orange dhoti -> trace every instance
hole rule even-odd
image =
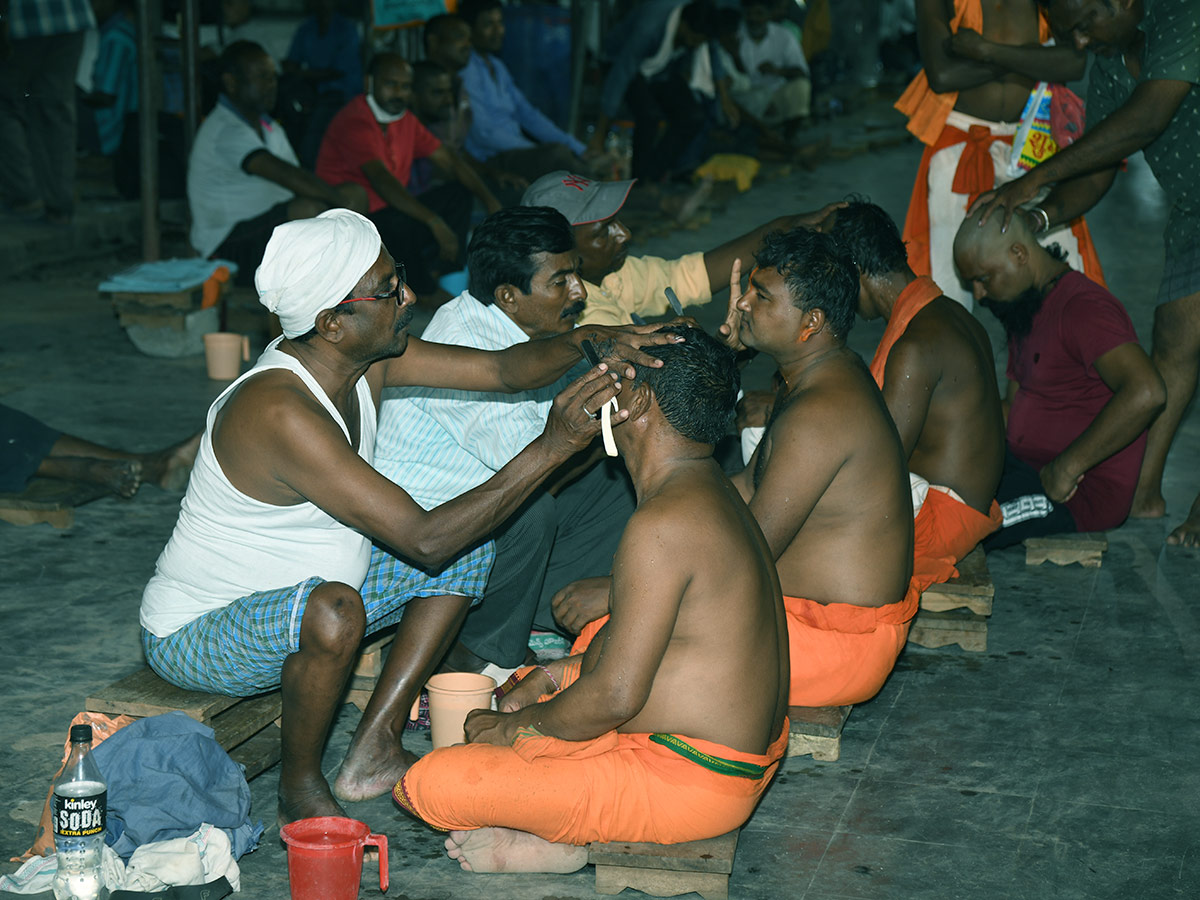
[[[749,818],[787,748],[789,726],[786,718],[781,732],[764,754],[750,754],[708,741],[669,734],[628,734],[612,731],[588,741],[565,741],[522,727],[510,747],[481,744],[461,744],[432,751],[411,767],[395,788],[392,796],[402,807],[439,830],[465,830],[495,826],[517,829],[553,842],[581,845],[594,841],[639,841],[668,844],[716,837],[740,826]],[[562,679],[562,690],[579,678],[579,662],[573,658]],[[590,641],[602,622],[584,632]]]
[[[913,580],[903,601],[879,607],[869,607],[840,603],[822,604],[801,598],[783,597],[788,624],[791,673],[789,705],[815,707],[856,704],[868,700],[881,689],[906,641],[911,621],[917,610],[922,585]]]
[[[958,575],[956,565],[983,539],[1001,527],[1003,520],[999,505],[993,499],[988,516],[983,514],[968,505],[947,489],[931,485],[928,493],[914,521],[914,581],[919,579],[933,583],[942,583]]]

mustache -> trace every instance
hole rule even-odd
[[[586,306],[586,302],[581,300],[564,309],[560,314],[560,319],[565,319],[577,316],[582,313]]]
[[[401,331],[411,323],[415,315],[415,310],[410,306],[403,313],[396,327],[397,332]]]

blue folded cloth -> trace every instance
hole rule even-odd
[[[193,258],[163,260],[138,264],[112,276],[99,285],[99,290],[104,292],[167,293],[191,289],[203,284],[220,265],[229,267],[231,277],[236,276],[238,265],[230,260]]]

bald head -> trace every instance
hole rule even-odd
[[[999,302],[1007,302],[1016,298],[1032,286],[1038,284],[1059,258],[1049,253],[1039,245],[1023,212],[1014,215],[1006,231],[1002,231],[1003,211],[996,211],[981,226],[982,208],[966,217],[956,235],[953,248],[955,265],[960,276],[971,285],[973,296],[978,300],[986,298]]]
[[[381,53],[372,59],[368,72],[368,89],[372,97],[381,109],[391,116],[401,116],[411,104],[413,84],[413,72],[411,64],[396,53]]]
[[[993,259],[1009,250],[1014,243],[1021,243],[1026,247],[1038,245],[1023,215],[1019,213],[1013,216],[1006,231],[1002,231],[1004,217],[1002,211],[997,211],[984,224],[979,225],[984,210],[980,208],[965,218],[956,235],[954,243],[954,256],[957,265],[961,253],[981,254],[985,257]]]

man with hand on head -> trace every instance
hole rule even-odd
[[[282,687],[282,764],[279,787],[279,820],[344,814],[321,773],[321,752],[364,634],[399,623],[395,640],[337,779],[334,791],[343,800],[361,800],[387,792],[415,758],[400,745],[408,711],[483,586],[478,541],[503,522],[552,471],[590,442],[600,428],[590,414],[617,392],[614,377],[602,366],[589,370],[555,399],[541,433],[482,486],[427,511],[373,467],[377,406],[384,385],[425,384],[465,390],[520,391],[551,383],[579,360],[579,340],[571,334],[491,352],[432,344],[408,335],[413,296],[370,220],[349,211],[337,210],[276,228],[255,278],[261,301],[278,316],[284,333],[213,403],[177,525],[144,592],[140,617],[146,660],[162,678],[188,689],[245,697]],[[625,339],[615,332],[620,355],[653,364],[633,343],[658,342],[659,337]]]
[[[335,116],[323,139],[317,163],[317,174],[330,183],[352,182],[363,186],[369,199],[369,216],[378,227],[386,247],[406,256],[411,286],[420,298],[428,298],[438,293],[437,274],[461,268],[461,256],[469,226],[473,198],[478,199],[490,213],[500,208],[497,200],[467,163],[430,133],[411,110],[413,75],[412,66],[397,54],[385,53],[376,56],[369,67],[366,92],[355,98]],[[413,161],[427,158],[452,180],[414,196],[408,189]],[[442,292],[440,300],[450,299]]]
[[[542,630],[556,630],[550,601],[556,591],[576,578],[608,576],[617,540],[636,502],[623,469],[587,456],[557,474],[509,521],[493,533],[495,558],[480,607],[469,615],[449,661],[457,668],[481,669],[489,662],[509,669],[526,660],[531,624]],[[545,207],[517,207],[496,212],[475,229],[468,251],[469,290],[437,310],[424,333],[426,339],[489,350],[540,343],[542,339],[603,342],[623,330],[604,326],[574,327],[587,302],[572,231],[560,213]],[[412,388],[385,393],[375,454],[382,472],[409,491],[422,506],[432,507],[481,483],[508,463],[515,452],[543,430],[554,397],[576,373],[568,372],[560,382],[515,394]],[[683,340],[673,334],[656,334],[655,341]],[[653,325],[630,330],[651,333]]]
[[[1035,211],[1041,232],[1090,209],[1107,193],[1123,160],[1140,150],[1170,201],[1171,209],[1165,233],[1165,262],[1155,314],[1152,358],[1167,388],[1166,406],[1150,427],[1145,455],[1130,515],[1154,519],[1165,514],[1162,480],[1169,448],[1196,388],[1200,364],[1200,189],[1196,175],[1200,154],[1200,10],[1194,0],[1039,0],[1060,43],[1093,53],[1087,94],[1087,129],[1081,138],[1020,178],[979,199],[986,209],[1007,220],[1048,186],[1053,188]],[[1200,544],[1200,502],[1195,503],[1187,520],[1170,534],[1167,543]]]
[[[738,380],[734,353],[698,330],[673,326],[686,340],[649,351],[666,362],[660,370],[642,366],[616,399],[628,417],[612,434],[637,490],[638,505],[620,538],[613,563],[611,616],[603,626],[588,629],[569,658],[520,670],[496,711],[472,711],[465,724],[469,743],[435,750],[411,767],[392,792],[400,806],[437,828],[451,831],[445,847],[464,870],[476,872],[572,872],[586,865],[590,841],[645,841],[667,844],[717,837],[745,823],[776,770],[787,744],[788,657],[780,590],[771,554],[750,512],[711,455],[732,420]]]
[[[1005,526],[984,542],[985,549],[1007,546],[1032,536],[1061,532],[1102,531],[1120,525],[1129,514],[1146,444],[1146,428],[1166,402],[1163,380],[1139,344],[1127,311],[1110,292],[1067,267],[1058,248],[1042,248],[1022,217],[1013,217],[1006,232],[999,214],[981,224],[984,210],[978,209],[961,225],[954,245],[955,263],[979,302],[997,315],[1008,333],[1007,454],[997,495]]]
[[[580,319],[581,324],[617,325],[630,322],[633,315],[648,317],[665,315],[670,308],[663,289],[672,287],[684,307],[706,303],[726,285],[731,264],[738,258],[748,258],[767,232],[819,224],[837,203],[812,213],[779,217],[710,251],[690,253],[672,260],[649,256],[629,257],[627,245],[632,238],[629,229],[617,218],[636,180],[606,182],[565,171],[549,173],[531,184],[520,201],[523,206],[550,206],[564,215],[573,227],[588,304]]]

